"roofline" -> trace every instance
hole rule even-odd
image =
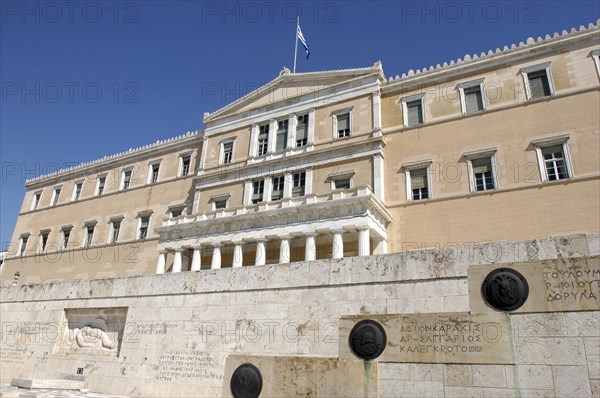
[[[115,162],[116,161],[126,160],[134,157],[141,156],[159,150],[175,146],[181,145],[199,138],[204,135],[204,130],[198,130],[194,131],[189,131],[184,134],[178,136],[156,141],[156,142],[135,148],[130,148],[126,151],[120,152],[116,154],[105,156],[101,158],[70,167],[61,169],[54,172],[32,178],[25,181],[26,188],[37,185],[41,183],[45,183],[52,179],[59,179],[67,175],[71,176],[75,173],[83,173],[85,170],[93,167],[97,169]]]

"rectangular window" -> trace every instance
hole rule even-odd
[[[219,210],[226,209],[227,205],[227,199],[222,199],[224,200],[217,200],[213,202],[214,206],[214,210]]]
[[[125,170],[124,172],[123,170],[122,183],[122,190],[125,190],[129,188],[131,183],[132,170]]]
[[[263,201],[264,185],[264,180],[256,180],[258,181],[253,181],[253,192],[251,200],[254,205]]]
[[[150,179],[149,183],[157,183],[158,181],[159,175],[160,163],[154,163],[150,165]]]
[[[53,191],[53,193],[51,205],[53,206],[57,204],[58,203],[61,191],[61,189],[60,187],[56,187]]]
[[[29,235],[22,235],[20,239],[19,251],[18,254],[19,256],[23,256],[26,250]]]
[[[30,210],[36,210],[39,204],[41,197],[41,192],[35,192],[33,196],[32,203]]]
[[[85,230],[86,234],[85,233],[84,247],[89,247],[92,245],[94,232],[95,226],[95,224],[89,224],[85,226]]]
[[[538,71],[527,73],[527,78],[529,86],[530,94],[531,99],[539,98],[551,95],[549,80],[545,69]]]
[[[62,249],[67,249],[69,241],[72,228],[73,227],[63,227],[61,231],[62,235],[62,243],[61,245]]]
[[[350,187],[350,182],[351,178],[340,178],[342,179],[338,179],[334,180],[334,185],[335,189],[349,189]]]
[[[222,163],[225,164],[231,163],[233,158],[233,141],[229,142],[223,143],[223,154]]]
[[[296,133],[296,147],[302,147],[307,145],[308,131],[308,114],[298,116],[297,120]]]
[[[138,239],[144,239],[147,237],[148,233],[150,220],[150,216],[148,215],[146,216],[140,216],[139,226],[138,235]]]
[[[298,197],[303,196],[305,195],[306,173],[304,172],[300,172],[298,173],[294,173],[293,176],[293,180],[292,197]]]
[[[494,175],[492,166],[492,162],[491,158],[472,159],[471,161],[473,173],[473,178],[475,191],[482,191],[491,190],[495,189]]]
[[[550,181],[565,179],[569,178],[569,174],[567,166],[565,160],[563,149],[563,145],[557,145],[553,146],[547,147],[541,149],[542,154],[546,172],[547,178]]]
[[[120,220],[115,220],[111,221],[111,234],[109,243],[117,243],[118,241],[120,230],[121,224],[121,220],[119,219]]]
[[[427,168],[423,168],[410,171],[411,190],[412,200],[420,200],[429,198]]]
[[[191,155],[184,155],[180,157],[181,166],[180,169],[180,176],[186,176],[189,174],[190,168],[191,159]]]
[[[463,89],[464,94],[465,108],[465,113],[473,113],[481,111],[484,109],[483,103],[483,99],[480,84],[475,86],[469,87]]]
[[[278,121],[278,127],[276,135],[276,152],[284,151],[287,146],[288,128],[289,121],[287,119],[285,120]]]
[[[181,216],[183,213],[184,207],[175,207],[170,209],[170,214],[171,218],[173,218]]]
[[[49,235],[49,231],[42,231],[40,234],[40,252],[44,252],[47,246]]]
[[[81,194],[83,182],[76,182],[74,185],[72,199],[72,201],[76,201],[79,200]]]
[[[257,152],[258,156],[266,155],[268,151],[268,146],[269,124],[267,124],[259,126],[258,144],[258,148]]]
[[[105,189],[106,181],[106,176],[99,176],[97,180],[97,182],[96,195],[99,196],[103,194]]]
[[[340,138],[346,137],[350,136],[350,113],[345,113],[336,116],[337,122],[337,137]]]
[[[280,176],[276,176],[272,177],[272,189],[271,200],[274,201],[279,200],[283,198],[284,184],[285,180],[285,176],[283,175],[278,175]]]
[[[406,103],[407,115],[407,121],[406,126],[412,126],[422,124],[424,120],[423,115],[422,98],[417,100],[411,101]]]

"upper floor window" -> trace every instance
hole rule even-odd
[[[597,74],[598,72],[598,76],[600,79],[600,49],[599,49],[591,52],[591,55],[594,61],[596,68]]]
[[[122,171],[121,188],[119,189],[123,190],[127,190],[130,187],[131,183],[132,174],[133,168],[129,168]]]
[[[109,243],[117,243],[119,238],[120,229],[121,229],[122,218],[111,219],[111,232],[109,238]]]
[[[220,195],[216,197],[211,198],[212,206],[212,210],[214,211],[219,210],[223,210],[227,208],[230,195],[226,194],[227,195]]]
[[[179,166],[179,171],[178,175],[182,177],[188,175],[190,171],[191,158],[191,154],[185,154],[180,156],[179,161],[180,165]]]
[[[351,171],[347,171],[337,172],[331,174],[326,178],[325,182],[330,182],[330,190],[344,189],[348,189],[352,187],[352,180],[355,173],[352,169]]]
[[[96,223],[94,221],[93,223],[89,223],[85,224],[85,234],[83,247],[89,247],[92,245],[95,228]]]
[[[80,198],[83,185],[83,181],[79,181],[74,183],[72,196],[71,200],[73,201],[77,201]]]
[[[61,248],[63,249],[67,249],[70,238],[72,227],[70,226],[66,226],[61,229],[62,240],[61,244]]]
[[[96,190],[96,195],[99,196],[103,194],[105,189],[106,181],[106,175],[100,175],[97,177]]]
[[[182,215],[185,208],[185,205],[177,205],[179,206],[174,206],[169,208],[170,217],[173,218],[178,217]]]
[[[144,239],[148,236],[150,221],[151,215],[149,214],[138,215],[139,222],[138,220],[138,228],[137,239]]]
[[[296,197],[303,196],[305,195],[306,177],[306,172],[299,172],[293,174],[293,180],[292,197]]]
[[[281,120],[277,122],[276,145],[275,151],[279,152],[285,150],[287,146],[289,119],[284,119],[286,120]]]
[[[39,204],[41,197],[42,191],[38,191],[33,194],[32,203],[30,209],[31,211],[36,210],[39,205]]]
[[[308,141],[308,114],[304,114],[306,115],[301,115],[297,117],[296,134],[296,147],[302,147],[307,145]]]
[[[401,98],[402,105],[403,109],[404,121],[404,127],[408,127],[424,123],[425,120],[424,115],[424,93],[417,94]]]
[[[485,110],[485,103],[483,93],[483,79],[479,79],[459,84],[458,87],[460,96],[462,114],[467,114],[479,112]]]
[[[259,156],[266,155],[268,151],[269,131],[269,124],[266,124],[259,126],[259,130],[257,150],[257,155]]]
[[[44,252],[47,246],[50,230],[44,230],[40,232],[40,247],[39,245],[40,252]]]
[[[228,140],[221,143],[221,163],[224,164],[232,163],[233,159],[234,141],[232,140]]]
[[[23,234],[25,235],[21,235],[20,239],[19,248],[17,255],[20,256],[24,255],[27,245],[29,237],[29,234]]]
[[[412,163],[404,166],[405,172],[405,181],[406,185],[407,201],[414,201],[427,199],[431,197],[430,188],[431,183],[430,178],[429,168],[431,164],[431,161],[423,161],[425,162]]]
[[[551,181],[567,179],[573,176],[572,169],[568,147],[568,136],[562,136],[553,138],[538,140],[533,142],[538,160],[540,171],[542,181]]]
[[[489,150],[478,151],[465,154],[469,176],[470,191],[473,192],[492,190],[497,188],[496,165],[495,157],[496,149],[487,149]]]
[[[554,91],[550,69],[550,62],[545,63],[521,69],[521,72],[524,82],[526,97],[529,100],[553,95]]]
[[[285,177],[284,175],[279,175],[277,176],[273,176],[272,179],[272,185],[271,200],[274,201],[279,200],[283,198],[284,189]]]
[[[254,205],[263,201],[264,187],[265,180],[257,180],[252,182],[252,195],[251,200]]]
[[[148,178],[147,182],[148,184],[152,184],[157,183],[159,179],[160,165],[161,161],[160,160],[157,160],[150,162],[148,169]]]
[[[352,111],[339,111],[333,114],[334,137],[338,138],[342,138],[347,137],[351,135],[351,117]]]
[[[57,205],[60,195],[62,187],[60,186],[54,188],[52,197],[51,204],[52,206]]]

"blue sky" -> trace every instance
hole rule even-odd
[[[300,15],[302,29],[312,52],[309,61],[299,53],[297,72],[371,66],[377,59],[382,61],[386,77],[487,50],[580,25],[595,23],[600,16],[600,3],[596,1],[362,1],[233,1],[229,2],[171,1],[0,1],[1,20],[0,33],[0,161],[2,168],[0,203],[0,240],[3,246],[10,241],[24,192],[24,179],[201,128],[203,111],[211,112],[277,76],[283,65],[292,69],[296,16]]]

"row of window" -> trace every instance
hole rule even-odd
[[[151,213],[144,213],[137,216],[138,222],[135,239],[140,240],[145,239],[148,234],[151,217]],[[110,224],[109,233],[107,239],[108,244],[118,243],[120,238],[121,228],[124,217],[116,217],[110,219]],[[97,222],[91,221],[84,224],[82,246],[85,247],[90,247],[94,240]],[[63,226],[60,231],[60,244],[56,249],[64,250],[69,248],[69,245],[73,246],[71,238],[73,234],[73,226]],[[40,231],[37,248],[38,252],[43,253],[48,246],[49,237],[51,232],[50,229]],[[31,234],[22,234],[20,238],[19,249],[17,255],[23,255],[27,249],[27,245]]]
[[[148,173],[147,184],[153,184],[159,181],[160,166],[161,160],[150,161],[148,168]],[[119,188],[120,191],[126,190],[131,187],[134,168],[131,166],[122,170],[120,179]],[[191,158],[191,154],[184,154],[179,156],[179,164],[178,177],[183,177],[189,175],[190,171]],[[108,177],[108,173],[97,175],[94,196],[100,196],[105,193]],[[84,183],[84,179],[74,181],[71,197],[72,202],[80,199]],[[60,198],[63,191],[63,185],[58,185],[53,188],[50,206],[54,206],[58,204]],[[33,196],[30,209],[32,211],[37,209],[40,203],[43,191],[41,190],[33,193]]]
[[[533,100],[554,95],[555,93],[550,67],[550,61],[540,64],[520,69],[520,71],[524,84],[526,100]],[[484,92],[484,78],[474,80],[458,84],[457,89],[459,93],[462,114],[470,114],[484,111],[487,107]],[[402,97],[399,102],[401,102],[404,116],[404,127],[408,127],[426,123],[425,112],[425,103],[424,99],[425,93],[419,93],[413,95]],[[596,50],[591,54],[596,66],[599,75],[600,77],[600,61],[599,57],[600,51]]]
[[[279,153],[289,149],[305,147],[312,143],[312,126],[314,115],[312,112],[300,115],[292,115],[286,119],[276,120],[263,124],[258,124],[252,127],[251,142],[249,153],[249,158],[266,156],[271,153]],[[342,110],[333,114],[334,137],[339,138],[349,137],[351,133],[351,110]],[[234,151],[235,137],[223,140],[220,144],[220,151],[219,164],[225,164],[234,162]]]
[[[554,181],[572,178],[572,169],[566,139],[550,140],[534,143],[541,173],[541,181]],[[471,192],[487,191],[496,189],[497,185],[495,151],[488,151],[480,153],[465,154],[467,165]],[[416,201],[430,198],[431,175],[429,168],[431,161],[416,163],[404,165],[407,197],[407,201]]]

